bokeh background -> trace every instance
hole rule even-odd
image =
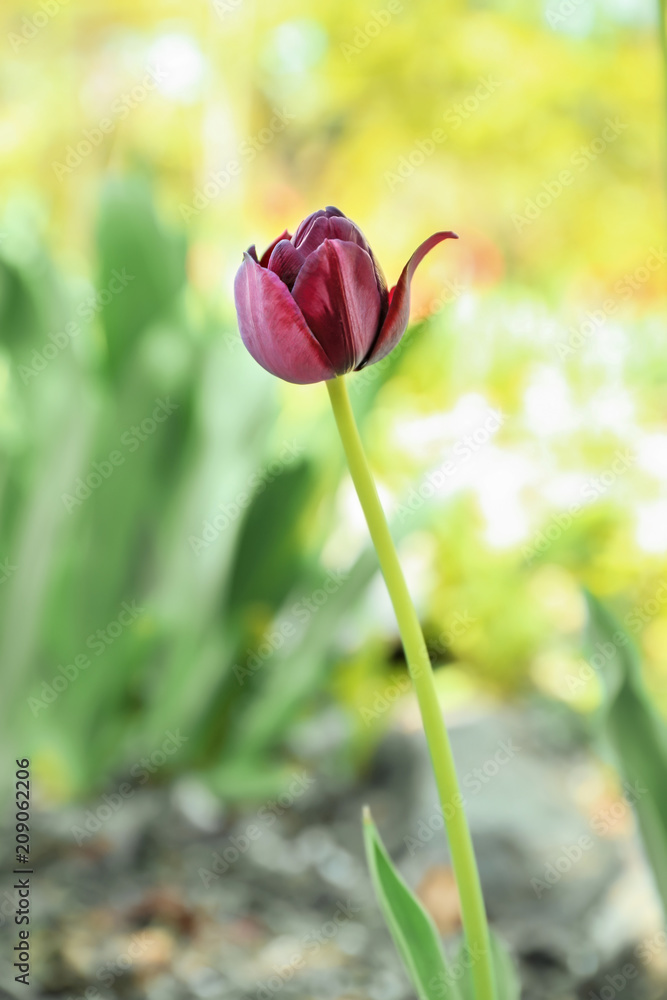
[[[558,795],[586,818],[615,803],[624,815],[605,835],[650,883],[617,771],[597,743],[595,721],[603,696],[599,676],[582,660],[583,586],[608,603],[640,649],[644,682],[657,712],[667,711],[667,432],[665,326],[665,93],[659,8],[648,0],[447,0],[339,0],[308,4],[300,0],[4,1],[1,18],[0,191],[0,640],[7,786],[14,756],[31,756],[36,808],[48,819],[44,879],[40,982],[58,995],[80,995],[102,960],[93,950],[134,923],[153,938],[103,995],[173,996],[233,996],[258,987],[283,959],[266,951],[287,918],[275,902],[308,881],[296,847],[274,866],[287,880],[259,903],[233,893],[262,878],[235,865],[227,920],[223,972],[209,956],[178,967],[197,907],[173,873],[190,835],[205,839],[205,857],[303,773],[314,777],[322,798],[309,807],[318,833],[347,813],[353,831],[360,799],[385,787],[386,810],[429,777],[423,760],[406,776],[405,760],[421,743],[396,628],[342,458],[324,387],[279,384],[247,357],[237,334],[231,287],[243,248],[264,245],[318,207],[335,203],[364,229],[392,285],[415,245],[437,228],[460,234],[427,257],[413,283],[413,326],[389,360],[349,379],[352,399],[431,649],[442,701],[473,763],[489,727],[547,742],[553,787],[540,810],[552,824]],[[502,791],[474,800],[486,832],[511,820],[530,831],[532,793],[547,781],[536,766]],[[534,995],[573,996],[611,957],[561,962],[562,985],[543,955]],[[301,986],[285,978],[281,996],[410,996],[398,966],[391,982]],[[156,839],[183,825],[158,875],[126,843],[144,822]],[[458,923],[446,867],[435,867],[424,888],[447,933]],[[615,854],[595,885],[607,939],[620,905],[603,896],[625,869]],[[336,939],[329,968],[373,965],[368,944],[360,955]],[[67,884],[82,878],[74,911],[89,930],[60,924]],[[632,912],[637,931],[657,926],[649,887]],[[537,899],[525,874],[501,895],[528,909]],[[553,844],[530,837],[536,874],[570,839]],[[106,819],[96,811],[126,778],[133,794]],[[537,900],[551,940],[570,919]],[[219,876],[201,904],[209,919],[223,892]],[[136,918],[138,886],[161,903]],[[378,923],[377,966],[395,962]],[[289,821],[309,833],[299,798]],[[356,918],[357,943],[376,918]],[[109,903],[114,879],[123,884],[123,902]],[[89,809],[101,826],[85,827]]]

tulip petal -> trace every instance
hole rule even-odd
[[[333,206],[327,206],[326,209],[321,209],[311,214],[299,224],[293,238],[294,245],[298,247],[304,236],[309,229],[318,218],[328,218],[332,216],[346,217],[340,210]]]
[[[431,236],[421,244],[413,254],[404,268],[396,285],[389,293],[389,307],[382,326],[369,354],[358,367],[362,367],[377,362],[391,352],[403,335],[408,324],[410,307],[410,284],[416,268],[429,251],[443,240],[451,238],[459,239],[454,232],[438,232]]]
[[[376,336],[380,320],[382,304],[373,264],[368,253],[356,243],[336,240],[326,240],[308,256],[298,276],[293,289],[293,295],[308,325],[328,356],[337,374],[341,374],[355,367],[367,354]]]
[[[331,236],[329,220],[324,214],[313,219],[308,227],[303,232],[299,238],[295,235],[293,242],[295,248],[299,250],[302,255],[306,256],[313,252],[323,243],[325,239]]]
[[[268,263],[268,268],[279,276],[289,289],[292,288],[305,259],[304,255],[292,245],[291,240],[282,240],[275,246]]]
[[[388,307],[388,299],[386,279],[378,263],[375,258],[370,245],[361,231],[351,220],[344,216],[341,218],[335,217],[329,218],[329,237],[356,243],[368,252],[373,264],[382,304],[381,321],[383,321]]]
[[[244,254],[244,260],[236,275],[234,290],[240,333],[246,347],[255,360],[269,372],[291,383],[306,384],[332,379],[335,372],[324,351],[309,329],[305,320],[287,287],[276,274],[254,261],[248,254]]]
[[[287,230],[284,230],[282,234],[275,239],[266,249],[259,260],[262,267],[267,267],[272,251],[278,243],[285,239],[291,239],[291,237]]]

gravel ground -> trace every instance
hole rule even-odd
[[[284,798],[260,804],[242,814],[225,811],[197,779],[182,779],[172,786],[136,790],[89,836],[85,826],[104,799],[35,818],[38,826],[31,929],[33,987],[14,986],[11,966],[14,924],[4,918],[0,974],[9,996],[139,1000],[313,1000],[409,1000],[413,995],[373,899],[361,848],[360,809],[368,801],[385,842],[410,884],[417,887],[450,948],[460,929],[458,899],[448,864],[440,813],[422,741],[408,709],[379,749],[371,768],[356,784],[299,766]],[[452,737],[477,850],[490,918],[518,960],[527,1000],[656,1000],[667,997],[667,955],[659,908],[637,837],[628,800],[642,789],[617,790],[607,769],[550,715],[535,707],[495,710],[452,720]],[[12,883],[9,875],[3,881],[3,902]]]

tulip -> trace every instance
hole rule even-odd
[[[235,280],[235,300],[241,337],[250,354],[266,370],[290,383],[305,384],[325,381],[380,361],[394,348],[404,334],[409,319],[410,285],[416,267],[431,249],[445,239],[458,237],[452,232],[436,232],[419,246],[404,268],[396,285],[388,292],[385,278],[362,231],[338,209],[330,206],[307,217],[292,236],[285,230],[258,259],[254,245],[245,253]]]

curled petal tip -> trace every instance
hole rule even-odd
[[[379,361],[393,349],[401,338],[408,324],[410,303],[410,285],[415,269],[428,252],[441,242],[449,238],[458,239],[458,235],[450,231],[440,231],[432,235],[421,244],[413,254],[404,268],[397,283],[389,294],[389,307],[383,323],[370,353],[363,361],[361,366]]]

